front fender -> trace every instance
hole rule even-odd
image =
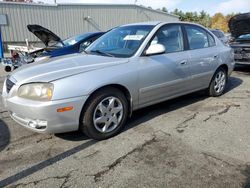
[[[88,96],[98,89],[104,86],[108,85],[117,84],[127,88],[132,98],[134,104],[138,103],[138,90],[137,85],[138,77],[137,68],[135,67],[136,63],[130,63],[126,64],[122,64],[118,66],[108,67],[100,69],[79,74],[68,77],[53,81],[54,87],[54,91],[52,100],[58,100],[82,96]]]

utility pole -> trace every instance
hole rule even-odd
[[[54,0],[54,3],[57,4],[56,0]]]

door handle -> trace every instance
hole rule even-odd
[[[217,59],[218,57],[218,55],[214,55],[214,59]]]
[[[180,62],[180,65],[186,65],[187,64],[187,60],[184,60]]]

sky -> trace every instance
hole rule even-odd
[[[164,6],[170,11],[175,10],[173,9],[177,8],[186,12],[187,11],[196,11],[201,12],[199,11],[204,10],[207,12],[211,15],[215,14],[217,12],[221,12],[224,14],[233,13],[239,13],[250,12],[250,0],[57,0],[57,3],[99,3],[106,4],[110,3],[115,4],[133,4],[135,3],[139,5],[150,6],[155,9],[160,8]],[[53,0],[34,0],[37,1],[42,1],[46,3],[52,3],[55,1]]]

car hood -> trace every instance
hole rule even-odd
[[[24,83],[35,82],[49,82],[78,74],[91,71],[98,69],[105,68],[110,66],[114,66],[125,63],[129,61],[128,59],[120,58],[109,57],[93,55],[77,54],[70,55],[53,58],[48,61],[43,61],[37,62],[30,64],[24,65],[14,71],[10,76],[20,85]]]
[[[240,14],[233,17],[229,20],[229,28],[231,33],[234,38],[238,38],[241,35],[245,34],[249,34],[250,32],[250,13],[246,13],[244,14]]]
[[[54,43],[61,42],[62,44],[62,40],[55,34],[51,31],[39,25],[27,25],[28,30],[41,40],[45,45],[45,46],[49,46],[50,43]]]

